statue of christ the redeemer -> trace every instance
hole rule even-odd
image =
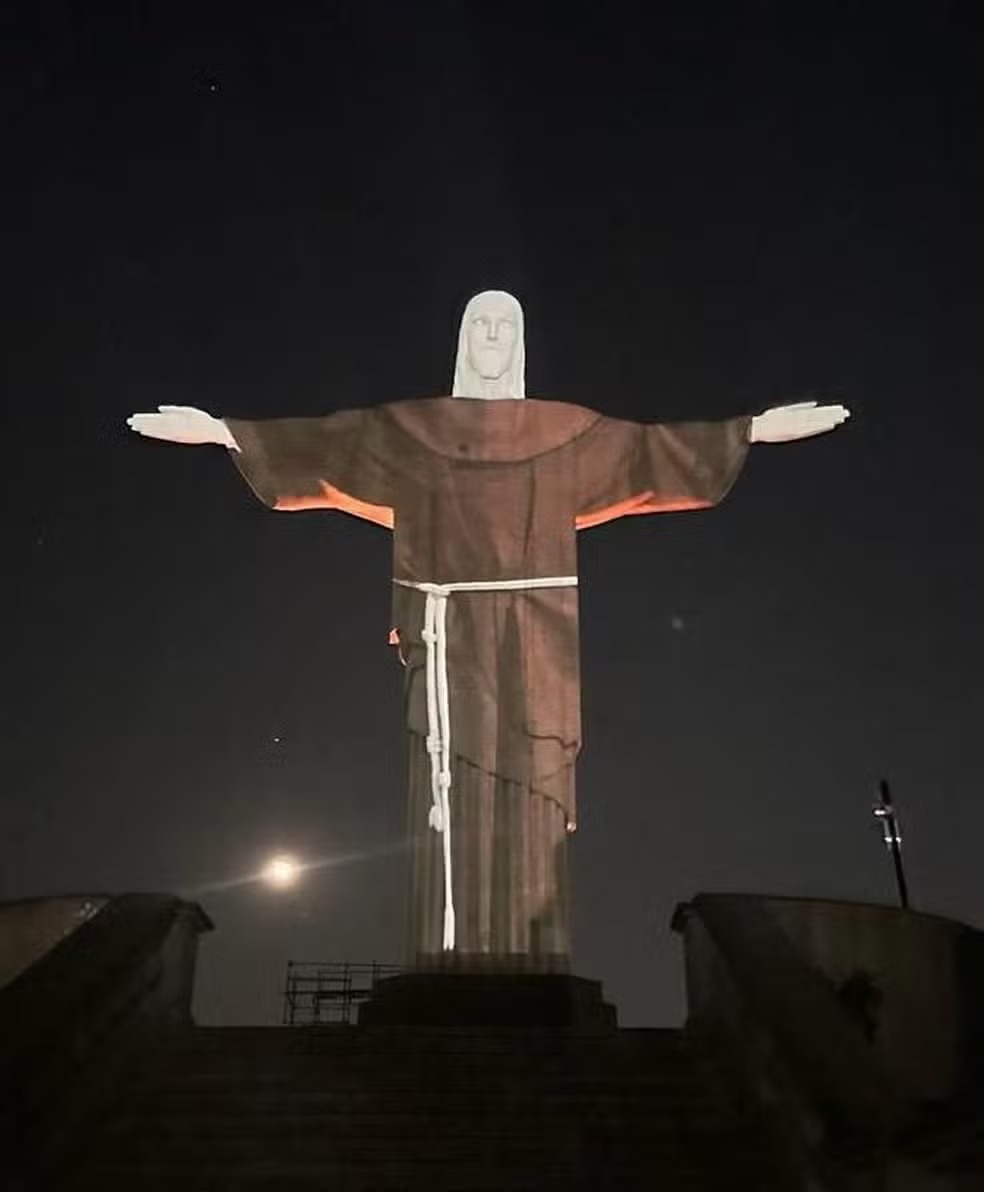
[[[128,419],[131,429],[156,439],[225,445],[261,501],[278,510],[339,509],[393,530],[393,636],[404,666],[409,764],[409,831],[412,839],[410,957],[425,966],[452,950],[461,961],[495,961],[543,971],[566,969],[570,950],[566,836],[576,826],[574,765],[581,744],[576,532],[622,516],[707,508],[724,497],[742,466],[749,443],[789,441],[828,431],[848,418],[845,407],[803,403],[722,421],[646,425],[610,418],[576,405],[525,398],[523,316],[515,297],[491,290],[471,298],[462,318],[452,396],[398,402],[317,417],[253,421],[217,418],[194,408],[167,406]]]

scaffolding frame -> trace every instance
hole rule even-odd
[[[359,1006],[371,996],[375,984],[380,978],[398,975],[402,970],[400,966],[372,961],[368,963],[289,961],[287,967],[282,1019],[282,1024],[287,1026],[356,1025]]]

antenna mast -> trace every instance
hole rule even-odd
[[[901,835],[897,818],[891,796],[890,788],[887,780],[881,779],[879,783],[879,793],[880,801],[873,808],[873,814],[881,823],[884,841],[892,856],[901,907],[906,910],[909,906],[908,889],[904,871],[901,848]]]

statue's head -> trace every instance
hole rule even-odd
[[[525,397],[525,358],[522,308],[516,298],[502,291],[484,291],[471,298],[465,308],[460,328],[452,394],[456,397],[495,399],[521,399]]]

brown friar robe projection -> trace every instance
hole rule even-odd
[[[280,510],[339,509],[393,529],[393,580],[414,583],[451,584],[577,576],[576,531],[622,516],[710,507],[726,494],[745,460],[750,419],[646,425],[610,418],[579,406],[546,400],[487,400],[443,397],[394,403],[319,417],[263,421],[225,420],[242,451],[233,457],[262,501]],[[574,768],[581,741],[577,588],[550,586],[517,590],[451,591],[446,604],[446,667],[450,721],[450,837],[455,959],[547,970],[567,968],[570,946],[566,838],[576,820]],[[436,962],[446,947],[444,837],[429,825],[432,800],[424,591],[393,582],[393,638],[405,663],[406,723],[409,746],[409,830],[412,841],[409,954],[418,965]]]

